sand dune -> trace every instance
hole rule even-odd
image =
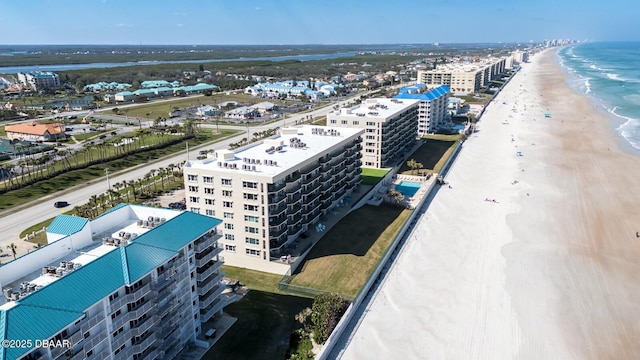
[[[640,359],[640,292],[640,282],[634,279],[639,273],[640,239],[636,239],[635,232],[640,230],[640,189],[637,185],[640,173],[640,160],[619,148],[617,139],[608,127],[609,119],[596,111],[587,98],[578,95],[565,85],[564,76],[553,60],[554,51],[534,56],[532,64],[526,64],[488,108],[479,125],[480,132],[467,141],[447,178],[453,189],[442,188],[422,217],[365,313],[349,344],[341,353],[344,359]]]

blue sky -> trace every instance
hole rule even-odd
[[[218,45],[241,44],[353,44],[408,43],[433,43],[522,42],[561,38],[600,40],[637,40],[640,36],[640,22],[636,18],[640,11],[640,0],[599,1],[589,0],[385,0],[320,0],[156,0],[152,1],[130,0],[0,0],[0,5],[3,30],[0,34],[0,44],[175,44],[180,45],[205,44]]]

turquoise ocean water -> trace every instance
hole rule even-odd
[[[617,119],[615,131],[634,148],[640,150],[640,42],[595,42],[574,45],[560,50],[559,54],[560,64],[573,76],[569,83],[573,88],[593,99],[599,107],[603,109]]]

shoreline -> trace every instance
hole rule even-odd
[[[554,62],[555,51],[546,51],[533,57],[486,109],[478,133],[468,139],[447,177],[453,188],[439,191],[417,223],[397,259],[390,269],[346,345],[339,351],[343,359],[394,358],[424,358],[525,359],[640,359],[640,345],[635,341],[640,335],[640,285],[634,278],[639,272],[640,242],[634,234],[640,227],[640,191],[635,185],[640,175],[640,158],[623,151],[618,138],[608,127],[608,117],[596,111],[590,99],[574,91],[567,83],[560,65]]]
[[[558,48],[555,52],[554,57],[554,63],[560,68],[562,73],[565,77],[564,81],[568,88],[572,90],[576,95],[588,98],[596,111],[605,116],[609,119],[608,126],[610,130],[619,140],[619,146],[627,153],[640,157],[640,148],[635,147],[617,130],[629,120],[619,115],[613,114],[606,105],[605,101],[594,96],[581,91],[577,83],[582,80],[576,75],[571,73],[568,68],[561,60],[561,55],[558,53],[565,48]],[[572,84],[573,81],[577,84]]]

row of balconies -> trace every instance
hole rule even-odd
[[[224,277],[224,273],[220,272],[217,276],[213,277],[211,277],[205,281],[201,282],[197,282],[198,291],[198,295],[204,295],[210,290],[217,286],[221,286],[220,285],[219,281]]]
[[[223,259],[220,259],[220,261],[209,262],[209,263],[202,267],[196,269],[196,280],[201,282],[204,281],[216,271],[218,270],[223,263]]]
[[[139,307],[134,310],[124,313],[119,316],[112,321],[112,325],[113,329],[118,329],[128,322],[139,318],[146,313],[152,310],[157,304],[149,299],[148,298],[143,305]]]
[[[87,359],[86,352],[87,352],[95,347],[103,341],[107,339],[107,335],[106,332],[102,331],[93,336],[83,340],[88,342],[72,356],[69,358],[72,360],[82,360]],[[74,345],[78,343],[70,343]]]
[[[72,344],[77,344],[84,340],[84,333],[88,332],[92,328],[98,325],[106,319],[103,315],[98,315],[85,319],[85,321],[75,332],[68,336]]]
[[[111,302],[110,308],[110,312],[112,313],[126,304],[134,302],[140,299],[151,291],[151,284],[147,282],[147,284],[137,289],[132,293],[124,295],[119,296]]]
[[[219,311],[223,308],[223,303],[220,297],[218,297],[216,301],[211,304],[206,308],[200,310],[201,318],[201,322],[205,322],[207,321],[212,317]]]
[[[218,285],[210,290],[207,294],[199,296],[199,304],[200,308],[205,308],[212,304],[215,301],[220,301],[220,296],[224,290],[225,288],[218,283]]]
[[[196,255],[200,253],[210,247],[216,247],[218,239],[218,238],[222,237],[219,235],[215,235],[217,236],[208,237],[203,241],[199,243],[196,243],[194,247]]]

